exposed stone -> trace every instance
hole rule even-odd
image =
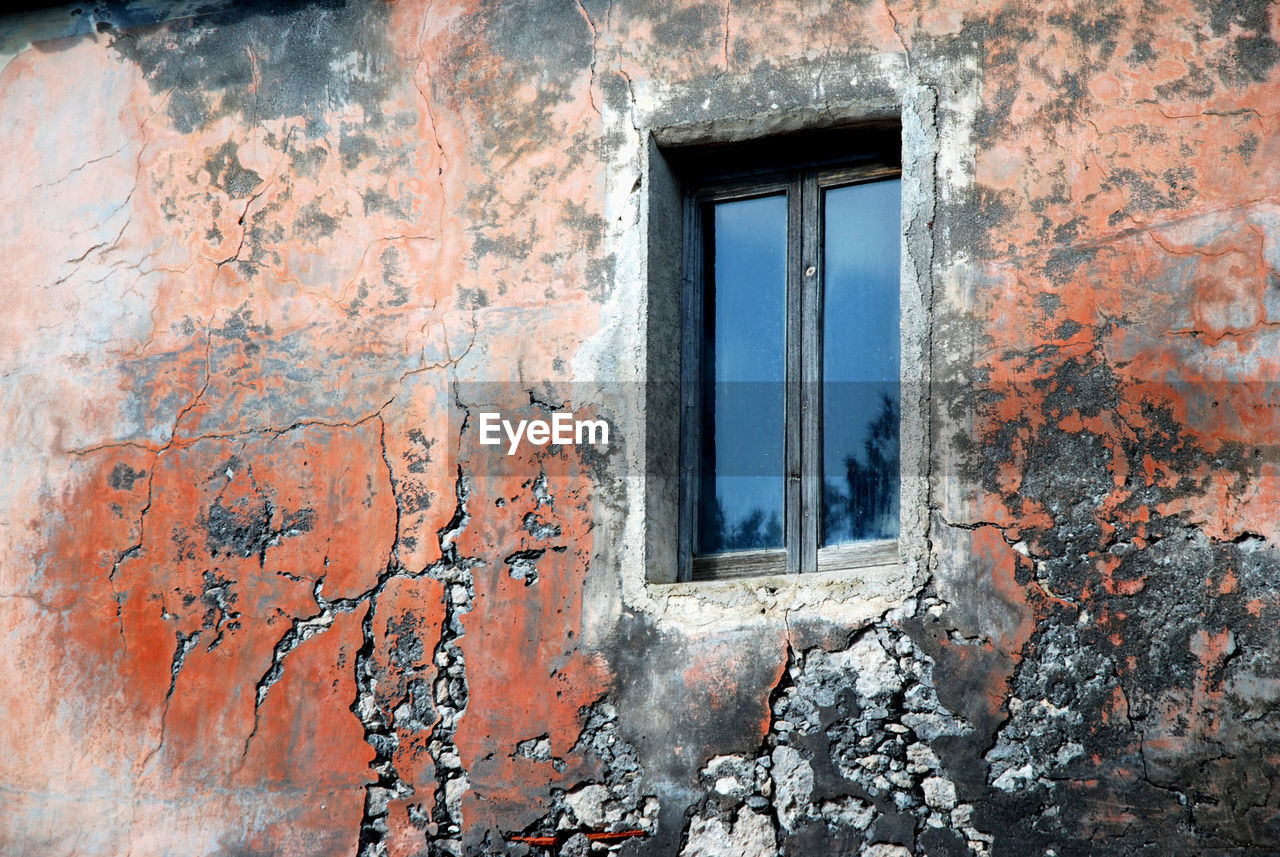
[[[922,785],[925,801],[930,808],[942,811],[948,811],[954,808],[956,804],[956,793],[954,784],[948,780],[938,777],[930,777],[923,780]]]
[[[681,857],[773,857],[776,853],[773,825],[766,815],[749,811],[740,813],[731,824],[727,824],[716,816],[708,819],[695,818],[691,824],[686,845],[680,852]]]
[[[564,798],[565,804],[579,823],[585,827],[595,829],[602,827],[606,820],[604,804],[609,799],[609,791],[607,787],[599,784],[591,784],[567,793]]]
[[[881,843],[869,846],[861,852],[861,857],[912,857],[910,850],[902,846],[886,844]]]
[[[780,823],[785,830],[793,830],[800,816],[807,811],[812,795],[814,783],[813,770],[797,749],[787,746],[779,746],[773,750],[771,772],[775,797],[774,802]]]
[[[840,658],[840,668],[851,671],[856,677],[856,686],[860,695],[870,700],[892,695],[902,687],[895,662],[884,649],[874,634],[861,634],[848,651],[847,658]]]

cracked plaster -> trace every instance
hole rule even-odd
[[[0,744],[7,805],[0,846],[40,854],[531,854],[545,836],[561,854],[1126,854],[1275,848],[1274,671],[1277,471],[1270,387],[1275,371],[1277,16],[1275,4],[1172,2],[1158,18],[1140,4],[975,2],[828,4],[454,4],[437,2],[237,9],[216,4],[126,4],[75,16],[58,9],[0,20],[0,114],[7,116],[0,193],[15,216],[0,230],[13,285],[0,364],[5,426],[0,678],[15,691]],[[645,402],[609,391],[659,376],[647,235],[665,192],[650,148],[900,111],[906,157],[905,348],[922,381],[909,419],[903,563],[887,572],[663,587],[647,532],[660,512],[636,480],[648,448]],[[559,383],[618,424],[623,441],[613,458],[492,460],[469,443],[486,382],[516,382],[535,409]]]

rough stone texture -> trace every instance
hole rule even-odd
[[[1280,587],[1280,472],[1274,378],[1280,370],[1280,4],[1197,0],[870,0],[866,2],[314,2],[272,4],[124,3],[43,10],[0,18],[0,238],[8,274],[0,353],[0,683],[6,699],[0,733],[0,853],[53,855],[779,855],[1270,854],[1280,851]],[[645,243],[671,201],[651,141],[721,140],[888,111],[902,116],[904,160],[904,352],[917,392],[905,410],[902,573],[661,587],[662,494],[635,488],[636,463],[668,446],[639,388],[671,375],[648,292],[664,263]],[[477,415],[493,407],[523,419],[562,409],[615,421],[608,450],[523,447],[514,457],[477,442]]]

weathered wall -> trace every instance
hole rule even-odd
[[[0,188],[6,295],[0,358],[5,486],[0,513],[0,778],[3,854],[539,854],[512,836],[563,832],[553,851],[675,855],[1275,853],[1280,850],[1280,555],[1280,472],[1272,379],[1280,369],[1280,5],[1252,0],[1163,2],[550,2],[472,4],[437,1],[63,9],[0,20]],[[645,522],[659,515],[633,477],[646,452],[644,396],[619,394],[671,364],[650,348],[646,230],[658,207],[649,134],[723,134],[773,116],[851,115],[884,104],[904,106],[911,281],[923,297],[916,324],[926,437],[906,514],[918,519],[893,588],[846,579],[697,588],[646,586]],[[513,385],[530,413],[560,402],[614,419],[624,431],[605,457],[480,454],[474,417],[491,380]],[[644,834],[591,845],[585,833],[633,830]]]

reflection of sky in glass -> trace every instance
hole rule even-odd
[[[900,314],[899,310],[900,180],[896,179],[829,189],[824,194],[824,316],[823,393],[824,545],[865,539],[897,537],[899,525],[898,404]]]
[[[784,399],[785,383],[786,195],[775,195],[753,199],[721,203],[714,206],[714,270],[708,272],[708,299],[705,306],[702,394],[703,419],[702,488],[699,500],[698,554],[728,550],[782,547],[784,508]]]

